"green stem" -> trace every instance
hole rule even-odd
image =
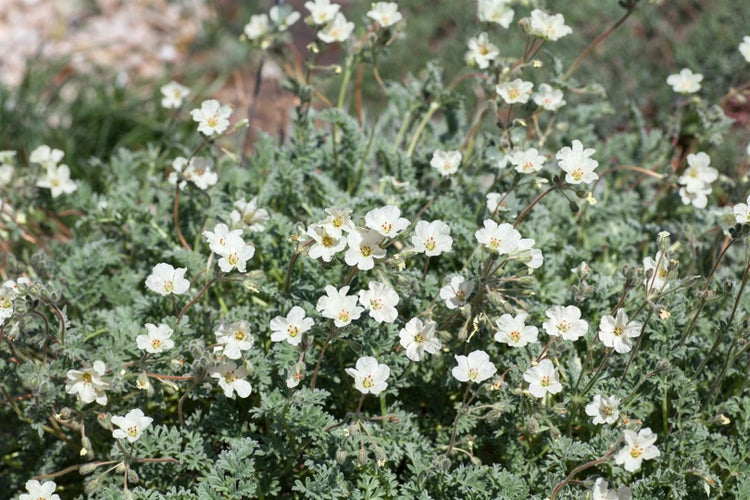
[[[429,122],[434,113],[441,107],[440,103],[434,100],[430,105],[428,110],[419,125],[413,136],[407,151],[407,156],[411,157],[416,147],[419,138]]]

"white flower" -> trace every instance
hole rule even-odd
[[[373,4],[371,10],[365,14],[384,28],[394,25],[402,19],[402,15],[398,11],[398,5],[394,2],[377,2]]]
[[[588,323],[584,320],[580,319],[581,315],[580,309],[575,306],[571,305],[566,307],[558,306],[552,306],[545,312],[550,321],[543,322],[543,327],[547,334],[551,336],[562,336],[563,339],[575,341],[586,334],[588,330]]]
[[[272,331],[271,340],[275,342],[285,341],[294,346],[299,345],[302,339],[302,334],[310,330],[314,324],[314,320],[306,316],[305,310],[298,306],[294,306],[289,312],[286,317],[277,316],[271,320],[270,327]]]
[[[326,295],[319,298],[316,305],[316,309],[325,317],[330,319],[334,319],[335,326],[340,327],[348,325],[351,321],[359,319],[360,316],[364,309],[356,305],[358,298],[354,295],[347,295],[350,287],[346,285],[338,290],[334,287],[329,285],[325,287]]]
[[[240,272],[245,274],[247,262],[254,256],[255,250],[253,245],[245,242],[240,238],[236,237],[234,238],[229,238],[226,245],[225,252],[217,263],[220,268],[223,272],[227,273],[236,268]]]
[[[544,397],[547,393],[556,394],[562,391],[562,386],[559,380],[557,371],[553,364],[549,359],[545,358],[536,365],[531,367],[524,372],[523,377],[525,381],[529,383],[529,392],[535,397],[540,398]]]
[[[500,54],[499,49],[493,44],[489,40],[487,33],[483,32],[476,37],[468,39],[468,50],[465,56],[466,63],[470,65],[475,65],[481,69],[487,69],[490,65]]]
[[[2,285],[2,287],[9,288],[11,291],[11,298],[17,297],[20,293],[20,286],[30,286],[32,282],[29,278],[24,277],[20,277],[16,280],[11,280],[5,281]],[[2,317],[2,312],[0,312],[0,317]],[[0,308],[2,308],[1,304]]]
[[[533,94],[532,98],[535,104],[543,109],[551,111],[555,111],[566,104],[562,90],[551,87],[549,84],[543,83],[539,86],[538,91]]]
[[[212,170],[213,166],[213,162],[210,158],[200,157],[192,157],[189,162],[185,157],[178,157],[173,160],[172,166],[173,170],[168,177],[168,181],[172,184],[179,184],[180,189],[184,190],[188,182],[192,182],[195,186],[204,191],[218,182],[218,175]]]
[[[648,427],[640,430],[637,434],[633,431],[629,430],[624,431],[625,446],[615,455],[615,462],[619,465],[623,465],[626,471],[633,472],[639,470],[643,460],[649,460],[660,456],[660,451],[654,446],[657,436]]]
[[[386,250],[378,245],[383,240],[383,236],[376,231],[362,228],[358,228],[348,233],[347,238],[348,249],[345,254],[345,262],[350,266],[355,266],[361,270],[368,270],[374,268],[374,259],[380,259],[386,256]]]
[[[202,102],[200,109],[193,109],[190,113],[194,121],[199,123],[198,131],[209,137],[215,134],[222,134],[229,126],[229,118],[232,113],[232,109],[227,105],[221,105],[216,99],[210,99]]]
[[[336,4],[331,4],[329,0],[314,0],[305,2],[304,7],[309,11],[313,23],[317,26],[323,25],[329,22],[340,10],[340,5]]]
[[[120,416],[112,416],[111,423],[119,427],[119,429],[115,429],[112,434],[115,439],[127,439],[129,443],[133,443],[139,439],[145,429],[150,426],[153,420],[151,417],[146,417],[142,410],[138,409],[133,409],[127,413],[124,417]]]
[[[326,230],[329,234],[334,235],[338,238],[341,237],[342,233],[354,230],[354,227],[351,220],[351,216],[352,210],[348,208],[330,207],[324,210],[328,214],[325,219],[319,222],[320,225],[325,226]]]
[[[218,383],[227,398],[233,398],[235,391],[240,398],[246,398],[252,393],[252,387],[250,383],[244,379],[248,374],[244,364],[238,367],[233,361],[227,361],[213,368],[210,372],[210,377],[218,379]]]
[[[440,341],[435,334],[437,323],[433,321],[428,321],[424,323],[418,318],[412,318],[399,332],[400,344],[405,349],[405,353],[408,358],[413,361],[419,361],[423,359],[425,352],[432,354],[438,353],[442,346]]]
[[[532,93],[533,83],[519,79],[516,79],[510,82],[504,82],[496,86],[496,92],[507,104],[520,103],[527,103]]]
[[[674,92],[684,94],[691,94],[699,91],[701,87],[700,83],[703,79],[703,75],[699,73],[693,73],[689,68],[685,68],[676,74],[669,75],[666,81],[668,85],[672,87]]]
[[[137,336],[136,339],[137,348],[153,354],[159,353],[174,347],[174,342],[171,338],[173,331],[168,325],[164,324],[157,326],[151,323],[146,323],[147,334]]]
[[[289,7],[285,6],[280,7],[277,4],[269,9],[269,17],[279,31],[285,31],[293,24],[299,20],[301,16],[299,12],[293,10]]]
[[[271,28],[268,15],[264,14],[259,14],[251,16],[251,17],[248,23],[244,28],[244,33],[249,40],[255,40],[264,36],[269,33]]]
[[[619,419],[619,412],[618,407],[620,402],[619,398],[615,396],[603,397],[598,393],[589,404],[585,408],[585,413],[593,418],[593,424],[614,424]]]
[[[564,16],[561,14],[550,15],[538,9],[534,9],[531,14],[528,24],[529,34],[551,41],[555,41],[563,37],[572,33],[572,29],[565,24]]]
[[[28,493],[21,494],[18,500],[60,500],[60,496],[55,493],[57,484],[53,481],[45,481],[42,483],[36,480],[28,480],[25,485],[25,487]]]
[[[437,220],[432,222],[420,221],[416,224],[412,239],[412,243],[416,252],[423,253],[428,256],[437,256],[442,253],[451,251],[453,240],[450,234],[450,227],[443,221]]]
[[[458,275],[456,275],[451,277],[447,285],[444,286],[440,289],[439,294],[440,298],[444,300],[448,309],[454,309],[465,305],[474,288],[474,280],[465,281],[463,277]]]
[[[0,289],[0,325],[2,325],[6,319],[12,317],[14,309],[13,305],[13,301],[15,294],[12,288],[4,285]]]
[[[361,290],[359,293],[359,302],[369,311],[369,315],[377,322],[391,323],[397,319],[398,312],[395,306],[399,303],[399,296],[391,287],[383,283],[376,281],[371,281],[368,285],[368,290]]]
[[[598,165],[597,161],[589,157],[595,153],[595,149],[589,148],[584,149],[582,143],[578,140],[572,141],[572,148],[567,146],[560,149],[556,155],[559,167],[566,172],[565,181],[571,184],[590,183],[598,179],[598,175],[594,171]]]
[[[105,390],[109,387],[109,383],[104,377],[106,370],[105,364],[102,361],[96,360],[92,367],[81,370],[69,370],[66,375],[68,382],[66,385],[66,392],[69,394],[76,394],[79,401],[85,404],[95,401],[101,405],[107,405],[107,397]]]
[[[739,45],[738,49],[741,54],[747,62],[750,62],[750,36],[744,36],[742,41]]]
[[[190,89],[174,81],[170,81],[170,82],[160,87],[160,91],[162,95],[161,106],[168,109],[175,109],[181,107],[185,98],[191,93]]]
[[[152,269],[152,274],[148,276],[145,283],[147,288],[163,296],[171,294],[179,295],[187,292],[190,287],[190,282],[184,278],[186,268],[175,268],[169,264],[165,263],[159,263]]]
[[[609,486],[607,481],[600,477],[595,482],[592,492],[592,500],[631,500],[632,496],[632,492],[630,488],[626,486],[622,486],[617,490],[611,490],[607,487]]]
[[[64,152],[58,149],[53,149],[46,145],[41,145],[36,148],[30,153],[29,160],[32,163],[40,164],[43,168],[48,168],[53,166],[57,166],[64,156]]]
[[[619,353],[626,353],[631,351],[633,344],[631,339],[640,336],[643,325],[639,322],[634,321],[628,322],[628,317],[626,313],[623,309],[618,309],[616,318],[610,315],[602,317],[599,328],[599,338],[606,347],[614,347],[615,351]]]
[[[468,356],[458,355],[454,356],[458,365],[452,369],[452,376],[461,382],[475,382],[479,383],[485,381],[496,373],[497,369],[494,364],[490,361],[489,356],[485,351],[479,350],[471,352]]]
[[[475,234],[477,241],[491,251],[497,252],[502,255],[512,252],[517,246],[521,239],[520,233],[510,224],[506,223],[498,224],[489,218],[483,221],[484,228],[476,231]]]
[[[685,205],[692,205],[696,208],[703,209],[708,205],[708,197],[711,193],[711,187],[704,187],[696,189],[692,191],[689,190],[685,187],[681,187],[678,192],[681,198],[681,202]]]
[[[377,395],[388,387],[387,380],[390,374],[390,368],[384,364],[379,364],[375,357],[359,357],[356,363],[356,368],[347,368],[345,372],[355,379],[355,388],[364,394],[369,394]]]
[[[745,203],[741,203],[734,205],[732,209],[736,223],[745,224],[750,222],[750,197],[749,195]]]
[[[253,232],[261,232],[265,229],[265,225],[268,221],[270,217],[268,211],[257,206],[257,197],[253,197],[250,201],[245,202],[244,198],[233,203],[234,209],[230,214],[230,220],[233,226],[235,227],[241,224],[247,226],[247,229]]]
[[[514,317],[506,313],[501,316],[496,322],[497,330],[494,336],[495,341],[506,344],[512,347],[523,347],[531,343],[537,342],[538,330],[536,326],[526,326],[525,321],[528,316],[528,313],[520,313]]]
[[[64,193],[69,194],[77,190],[77,185],[70,177],[70,169],[66,164],[58,165],[48,165],[44,176],[37,180],[36,185],[37,187],[50,189],[52,198],[55,198]]]
[[[662,251],[658,251],[655,258],[647,257],[643,259],[643,264],[645,276],[644,283],[649,296],[661,293],[665,291],[669,288],[669,258]]]
[[[222,355],[230,359],[236,360],[242,356],[242,352],[251,349],[254,344],[254,340],[251,334],[251,326],[248,321],[243,320],[227,324],[221,323],[214,332]]]
[[[508,28],[513,20],[514,12],[509,6],[510,0],[478,0],[478,18],[480,22],[485,22],[498,24],[504,28]]]
[[[326,225],[316,224],[309,227],[306,233],[315,242],[308,248],[308,255],[314,259],[320,258],[325,262],[331,262],[333,255],[343,250],[347,244],[347,239],[340,234],[336,234],[329,232]]]
[[[509,257],[513,258],[525,264],[530,269],[536,269],[542,266],[544,260],[541,250],[533,248],[535,240],[529,238],[525,238],[520,240],[514,250],[510,253]]]
[[[432,168],[436,169],[440,175],[447,177],[457,172],[462,159],[462,154],[458,151],[452,151],[436,150],[433,154],[430,164]]]
[[[222,256],[227,254],[231,245],[238,240],[244,243],[242,239],[242,230],[240,229],[230,231],[227,225],[219,222],[215,227],[213,232],[209,231],[204,231],[202,234],[206,239],[212,252]]]
[[[389,205],[382,208],[370,210],[365,216],[365,226],[378,232],[385,237],[394,237],[409,226],[409,222],[407,218],[400,217],[401,213],[400,209],[395,206]]]
[[[318,38],[325,43],[343,42],[346,41],[354,29],[354,23],[347,21],[344,15],[339,12],[335,16],[322,30],[318,32]]]
[[[534,173],[542,170],[544,163],[546,159],[544,155],[540,154],[536,148],[529,148],[531,149],[520,151],[522,150],[515,151],[508,155],[509,162],[514,165],[515,171],[523,174]]]
[[[687,157],[688,166],[683,173],[678,179],[678,183],[685,186],[690,191],[697,190],[717,180],[719,175],[718,171],[710,166],[710,156],[704,152],[699,152],[695,154],[689,154]]]

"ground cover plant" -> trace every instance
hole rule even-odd
[[[222,86],[195,75],[143,83],[131,92],[121,77],[99,87],[72,78],[49,91],[34,65],[10,87],[0,89],[2,122],[8,131],[0,155],[0,395],[0,490],[13,498],[598,498],[750,498],[749,301],[745,293],[750,275],[750,199],[744,75],[750,75],[750,35],[718,43],[713,61],[687,57],[659,78],[648,73],[649,105],[610,95],[589,66],[637,15],[646,20],[661,7],[654,2],[623,0],[602,8],[607,21],[593,28],[581,5],[570,8],[551,2],[488,0],[473,1],[459,60],[387,63],[400,45],[415,43],[409,29],[423,3],[348,5],[312,0],[299,5],[256,5],[222,48],[283,72],[285,89],[295,98],[290,127],[280,135],[263,133],[255,100],[245,109],[222,100]],[[291,32],[304,28],[313,40],[299,48]],[[257,99],[264,81],[260,77],[249,87]]]

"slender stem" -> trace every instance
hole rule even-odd
[[[407,151],[407,156],[411,157],[415,149],[420,136],[423,132],[430,120],[432,116],[441,106],[439,102],[433,101],[430,105],[428,110],[419,125],[413,136]]]
[[[179,180],[175,187],[175,192],[173,208],[173,219],[177,234],[179,240],[183,247],[189,251],[192,250],[182,233],[179,222],[179,194],[180,196]]]
[[[595,39],[573,62],[561,79],[561,81],[567,80],[577,69],[590,52],[607,38],[623,24],[634,11],[637,4],[637,0],[626,5],[626,13],[614,24]]]
[[[737,240],[732,239],[730,240],[725,239],[724,243],[719,255],[714,264],[706,280],[703,291],[706,291],[720,263],[725,255],[727,251]]]
[[[558,189],[559,189],[560,185],[554,185],[542,193],[527,206],[516,219],[513,225],[514,228],[517,227],[530,212],[537,203],[538,203],[546,196],[550,193]]]
[[[223,272],[219,272],[214,278],[204,285],[200,291],[187,303],[179,313],[177,317],[176,324],[179,324],[183,316],[192,305],[206,292],[208,288],[219,280],[224,274]]]
[[[324,343],[319,354],[314,370],[311,380],[310,389],[314,391],[322,360],[324,355],[326,351],[332,340],[336,337],[338,333],[338,329],[334,327],[333,329]]]
[[[604,456],[590,462],[580,465],[572,470],[565,479],[556,485],[552,491],[550,496],[550,500],[554,500],[563,488],[579,473],[585,470],[607,462],[615,454],[616,448],[612,446]]]
[[[462,401],[461,406],[458,410],[455,418],[453,423],[451,437],[449,444],[445,453],[445,456],[448,457],[452,451],[455,444],[457,431],[457,427],[459,419],[463,412],[465,408],[467,400],[471,387],[471,382],[469,382],[464,393]]]

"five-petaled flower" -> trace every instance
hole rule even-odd
[[[203,134],[210,137],[216,134],[222,134],[229,126],[229,118],[232,113],[232,109],[227,105],[221,105],[216,99],[211,99],[202,102],[200,109],[193,109],[190,113],[194,121],[198,122],[198,131]]]
[[[168,109],[175,109],[181,107],[185,98],[190,94],[190,89],[174,81],[171,81],[159,88],[162,95],[161,106]]]
[[[576,306],[571,305],[569,306],[553,306],[546,310],[546,314],[549,319],[543,323],[543,327],[547,334],[551,336],[560,336],[564,339],[574,341],[586,334],[588,330],[588,323],[581,319],[581,310]]]
[[[230,359],[238,359],[242,356],[242,352],[251,349],[254,343],[254,340],[251,334],[251,326],[249,322],[245,320],[241,320],[227,324],[221,323],[214,332],[219,345],[217,350],[220,350],[222,355]]]
[[[398,4],[395,2],[377,2],[372,5],[371,10],[367,12],[366,16],[372,19],[384,28],[389,27],[397,23],[402,19],[402,15],[398,11]]]
[[[669,75],[667,79],[667,84],[671,86],[676,93],[685,94],[691,94],[699,91],[701,87],[700,83],[703,79],[703,75],[699,73],[694,73],[688,68],[684,68],[678,73]]]
[[[235,391],[240,398],[246,398],[252,393],[252,387],[250,383],[244,379],[248,374],[247,370],[244,365],[237,366],[233,361],[226,361],[216,366],[210,370],[210,376],[217,379],[219,384],[227,398],[233,398]]]
[[[101,405],[106,405],[108,400],[105,390],[109,388],[110,384],[104,376],[106,372],[106,365],[102,361],[96,360],[91,367],[80,370],[69,370],[66,375],[68,381],[66,384],[66,391],[68,394],[77,395],[79,401],[85,404],[95,401]]]
[[[119,427],[119,429],[115,429],[112,434],[115,439],[127,439],[129,443],[133,443],[139,439],[143,432],[152,423],[153,418],[145,416],[142,410],[138,409],[132,409],[124,416],[112,416],[111,423]]]
[[[357,295],[347,295],[350,287],[345,286],[337,290],[334,286],[329,285],[325,287],[326,295],[319,298],[316,305],[316,309],[325,317],[334,320],[335,327],[342,327],[359,318],[364,309],[356,304],[358,300]]]
[[[440,298],[444,300],[447,308],[450,309],[454,309],[465,305],[474,288],[475,280],[470,280],[466,281],[461,275],[453,275],[447,282],[447,284],[440,289],[439,294]]]
[[[359,358],[356,363],[355,368],[347,368],[346,373],[353,377],[355,381],[355,388],[363,394],[370,394],[377,395],[388,387],[387,380],[390,374],[390,369],[387,365],[378,363],[377,359],[373,357],[368,356]]]
[[[53,481],[45,481],[42,483],[37,480],[28,480],[25,485],[27,493],[21,494],[18,498],[18,500],[60,500],[60,496],[55,493],[57,484]]]
[[[147,335],[139,335],[135,338],[138,349],[154,354],[163,352],[174,347],[174,342],[171,338],[173,331],[168,325],[164,324],[157,326],[151,323],[146,323]]]
[[[562,386],[559,380],[557,371],[553,364],[549,359],[545,358],[536,365],[531,367],[524,372],[523,379],[530,384],[528,391],[535,397],[540,398],[544,397],[547,393],[556,394],[562,391]]]
[[[593,424],[614,424],[619,419],[619,412],[618,407],[621,399],[615,396],[604,397],[600,394],[596,394],[591,402],[585,406],[585,410],[586,414],[593,418]]]
[[[428,256],[437,256],[442,253],[451,251],[453,242],[450,232],[450,227],[443,221],[437,220],[432,222],[420,221],[416,224],[412,240],[415,252],[422,253]]]
[[[496,366],[490,361],[489,356],[484,350],[477,350],[470,353],[466,356],[462,355],[455,355],[457,366],[452,369],[452,374],[454,378],[461,382],[482,382],[493,376],[497,370]]]
[[[590,183],[600,178],[594,171],[598,165],[598,161],[591,159],[590,156],[597,152],[592,148],[588,148],[584,149],[582,143],[578,140],[573,140],[572,147],[564,147],[557,152],[556,157],[559,166],[566,174],[565,180],[570,184]]]
[[[393,288],[384,283],[376,281],[370,281],[368,285],[368,290],[363,290],[359,291],[359,301],[369,312],[370,317],[377,322],[391,323],[397,319],[398,312],[395,306],[399,303],[399,297]]]
[[[442,346],[441,342],[436,336],[435,331],[438,323],[431,321],[423,322],[418,318],[412,318],[399,333],[400,345],[405,349],[405,353],[408,358],[413,361],[421,361],[424,357],[424,353],[436,354]]]
[[[601,318],[598,334],[599,338],[605,346],[614,348],[617,353],[625,353],[630,352],[633,346],[632,338],[636,338],[641,335],[642,326],[641,322],[631,321],[629,323],[627,313],[622,309],[618,309],[616,317],[608,314]]]
[[[306,316],[305,310],[298,306],[294,306],[289,312],[286,317],[281,316],[277,316],[271,320],[270,327],[272,331],[271,340],[275,342],[285,341],[294,346],[299,345],[302,340],[302,334],[311,329],[314,324],[314,320]]]
[[[430,162],[430,166],[438,171],[440,175],[447,177],[457,172],[462,160],[462,155],[460,151],[447,151],[439,149],[434,152]]]
[[[507,313],[502,315],[496,322],[497,330],[494,336],[495,341],[506,344],[512,347],[523,347],[529,344],[537,342],[538,331],[538,327],[525,325],[525,321],[529,314],[521,312],[514,317]]]
[[[637,433],[631,430],[625,430],[624,433],[625,446],[615,455],[615,462],[619,465],[623,465],[626,471],[633,472],[639,470],[643,461],[653,459],[659,456],[660,452],[654,444],[658,436],[647,427],[642,429]]]
[[[190,282],[184,278],[187,268],[179,268],[175,269],[172,265],[165,263],[159,263],[152,269],[152,274],[148,276],[145,283],[147,288],[163,296],[173,294],[178,295],[187,293],[190,287]]]

